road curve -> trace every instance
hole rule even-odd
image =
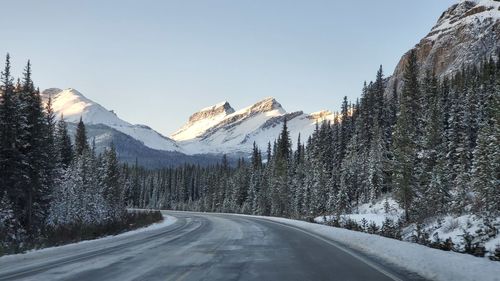
[[[352,251],[324,238],[310,233],[306,230],[260,218],[233,215],[167,211],[166,214],[177,218],[176,222],[163,228],[138,233],[124,237],[92,241],[65,247],[0,258],[0,280],[141,280],[269,280],[339,280],[343,281],[354,280],[422,280],[418,276]]]

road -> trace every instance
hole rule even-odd
[[[165,212],[178,219],[173,224],[160,228],[128,235],[92,241],[56,248],[0,258],[0,280],[164,280],[323,280],[375,280],[422,280],[417,276],[358,253],[353,252],[327,239],[310,233],[306,230],[260,218],[219,214],[209,214],[185,212]]]

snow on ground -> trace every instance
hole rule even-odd
[[[373,203],[367,203],[359,205],[355,210],[355,213],[351,214],[342,215],[340,219],[350,219],[360,224],[362,223],[364,218],[367,222],[367,224],[375,223],[379,227],[381,227],[386,218],[390,218],[396,222],[403,213],[402,210],[394,199],[390,197],[385,197]],[[324,223],[331,220],[335,218],[335,216],[319,216],[314,219],[315,222],[320,223]]]
[[[380,236],[317,224],[282,218],[270,217],[266,219],[300,228],[309,232],[342,244],[350,248],[381,258],[390,263],[395,264],[431,280],[446,281],[500,281],[500,263],[484,259],[482,259],[469,255],[435,249],[413,243],[382,237]]]
[[[483,219],[475,215],[469,214],[456,217],[452,216],[448,216],[435,218],[426,222],[424,229],[429,233],[430,238],[437,237],[441,240],[445,240],[451,238],[456,247],[463,251],[464,244],[463,241],[463,236],[466,232],[476,237],[473,241],[473,243],[482,243],[488,252],[493,253],[498,244],[500,246],[500,235],[496,234],[496,236],[491,237],[486,233],[481,234],[481,231],[488,229]],[[500,217],[490,222],[490,223],[498,228],[500,225]]]
[[[78,242],[65,245],[27,251],[29,253],[33,253],[48,254],[52,252],[58,251],[62,249],[69,249],[87,247],[95,243],[110,242],[119,239],[124,238],[140,233],[157,230],[174,224],[177,220],[177,218],[171,216],[163,215],[164,218],[163,221],[141,228],[130,231],[125,232],[117,235],[111,235],[96,239],[90,240],[86,240]],[[23,257],[24,253],[18,253],[20,254],[6,255],[0,257],[0,262]]]
[[[472,214],[456,216],[449,215],[431,218],[424,222],[422,226],[422,230],[429,234],[429,239],[434,243],[438,237],[442,242],[449,238],[451,239],[456,250],[464,251],[464,234],[467,233],[475,237],[472,243],[478,243],[485,246],[486,250],[490,253],[494,253],[497,245],[500,245],[500,235],[497,233],[484,233],[488,228],[485,223],[484,219]],[[365,219],[368,225],[374,223],[380,228],[387,218],[397,221],[402,217],[403,211],[392,197],[387,196],[373,203],[369,203],[363,204],[354,209],[352,214],[341,215],[340,218],[345,220],[349,219],[354,221],[361,225]],[[414,224],[402,229],[402,240],[412,242],[416,229]],[[319,216],[313,220],[318,223],[325,223],[336,218],[336,216],[333,215],[329,216]],[[500,228],[500,217],[498,217],[489,223],[493,225],[498,229]],[[488,260],[488,254],[484,257]]]

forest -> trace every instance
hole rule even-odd
[[[28,249],[56,245],[99,237],[105,234],[113,234],[145,225],[163,219],[159,212],[143,213],[127,212],[124,199],[124,190],[120,175],[122,167],[119,163],[113,146],[98,156],[89,144],[83,122],[79,123],[73,143],[68,133],[67,127],[63,117],[57,122],[51,107],[51,100],[42,101],[39,90],[33,84],[31,66],[29,60],[24,70],[22,79],[15,81],[11,74],[10,56],[7,54],[4,70],[1,72],[0,127],[0,254],[21,252]]]
[[[397,221],[387,220],[382,227],[362,226],[351,221],[335,220],[330,224],[400,239],[402,228],[411,224],[417,225],[417,230],[430,218],[442,215],[476,214],[488,221],[493,221],[500,213],[500,62],[487,58],[476,67],[465,67],[453,77],[438,79],[429,72],[421,78],[415,53],[411,53],[405,69],[401,88],[387,89],[381,66],[374,82],[365,83],[361,98],[353,103],[344,98],[340,112],[336,113],[335,122],[317,124],[314,134],[306,140],[297,139],[292,145],[285,122],[279,137],[265,148],[254,147],[250,159],[240,159],[235,167],[230,166],[225,156],[217,166],[205,167],[190,165],[177,168],[148,171],[136,165],[124,170],[124,179],[127,183],[126,204],[136,207],[214,212],[230,212],[310,220],[321,215],[340,215],[353,212],[359,204],[373,202],[384,196],[393,196],[404,211],[404,215]],[[414,241],[441,249],[453,250],[453,241],[434,239],[418,232]],[[469,245],[465,252],[484,256],[484,249],[479,245]],[[496,235],[500,226],[490,223],[482,235]],[[500,247],[498,247],[496,259],[500,258]]]

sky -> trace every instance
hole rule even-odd
[[[443,12],[458,0],[359,0],[355,1],[317,0],[306,1],[286,0],[196,0],[135,1],[129,0],[85,1],[18,0],[3,2],[0,20],[0,55],[11,54],[15,74],[20,75],[27,60],[32,62],[34,83],[41,88],[75,88],[89,98],[117,113],[119,117],[131,123],[145,124],[168,136],[184,124],[192,113],[200,109],[227,100],[236,110],[270,96],[275,97],[288,112],[302,110],[309,113],[325,109],[337,111],[344,95],[353,100],[360,96],[363,82],[373,80],[379,65],[383,65],[385,74],[390,76],[401,56],[427,34]]]

